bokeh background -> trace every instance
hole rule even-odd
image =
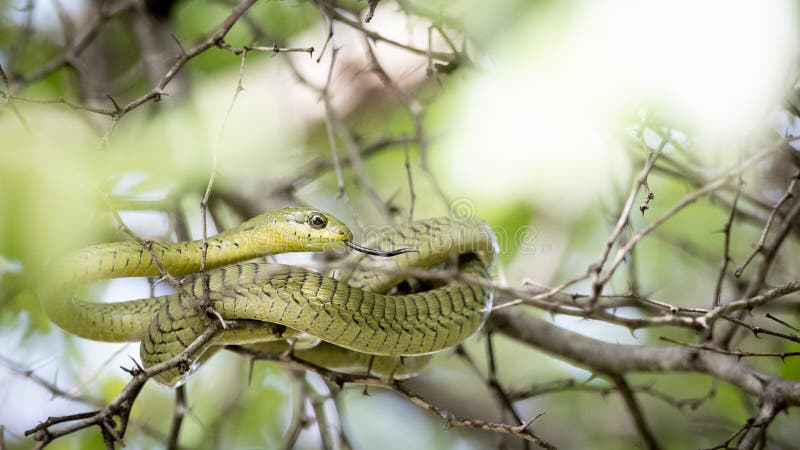
[[[78,39],[100,10],[120,3],[85,0],[0,0],[0,64],[5,72],[0,105],[0,417],[7,448],[31,448],[23,432],[47,417],[91,410],[91,399],[110,401],[129,379],[119,367],[138,357],[137,345],[102,344],[75,338],[50,325],[37,303],[36,286],[48,262],[83,245],[124,239],[109,210],[116,209],[132,231],[147,239],[175,239],[174,224],[185,223],[192,238],[200,237],[200,202],[214,166],[210,231],[234,225],[255,212],[288,205],[311,205],[329,211],[353,226],[387,223],[386,209],[399,221],[409,216],[411,176],[414,194],[413,217],[424,218],[462,209],[481,216],[498,230],[502,252],[496,280],[514,287],[527,280],[552,287],[583,272],[599,257],[632,180],[646,157],[642,144],[657,147],[664,129],[672,132],[664,153],[704,177],[783,135],[800,133],[795,104],[800,17],[796,2],[694,1],[380,1],[371,22],[365,24],[366,1],[341,1],[335,11],[358,24],[356,28],[323,13],[325,1],[257,1],[225,37],[226,44],[314,48],[314,53],[249,51],[246,58],[214,46],[188,61],[165,88],[159,102],[147,102],[118,119],[65,104],[111,109],[140,97],[156,85],[182,51],[216,30],[235,5],[225,0],[142,1],[104,23],[92,41],[65,67],[28,83],[24,78],[45,66]],[[246,359],[222,352],[194,375],[187,387],[190,411],[179,439],[182,448],[281,448],[291,417],[296,377],[276,363],[256,363],[249,383]],[[511,391],[569,378],[587,389],[566,389],[514,403],[522,418],[545,412],[532,429],[561,448],[635,448],[641,444],[618,395],[590,372],[506,339],[496,337],[497,377]],[[728,213],[731,188],[682,212],[637,246],[634,266],[620,270],[607,289],[624,293],[634,284],[640,293],[681,306],[711,305]],[[353,448],[471,449],[522,446],[492,433],[468,429],[444,429],[442,419],[385,390],[347,387],[332,401],[320,378],[305,376]],[[666,448],[712,447],[726,440],[753,412],[753,399],[704,375],[633,376],[632,383],[666,393],[670,400],[643,393],[640,398],[657,435]],[[464,357],[445,351],[410,386],[460,416],[508,422],[493,393]],[[790,149],[745,173],[746,191],[759,201],[744,206],[761,221],[735,222],[730,255],[740,264],[757,241],[768,209],[784,193],[793,169]],[[173,412],[173,392],[150,384],[136,403],[127,448],[162,448]],[[685,331],[653,329],[635,331],[606,323],[531,311],[562,326],[611,342],[659,345],[659,336],[686,337]],[[656,169],[648,180],[655,198],[646,214],[632,213],[630,229],[639,229],[694,188],[687,177]],[[107,301],[148,296],[151,288],[146,279],[98,283],[91,296]],[[775,418],[769,448],[795,448],[800,439],[795,412]],[[747,361],[788,379],[800,380],[800,363],[789,358]],[[339,158],[372,149],[342,171],[346,197],[341,197],[326,126],[332,126]],[[54,442],[51,448],[105,448],[96,428]],[[783,249],[779,276],[797,280],[797,239]],[[464,345],[468,356],[486,373],[485,337],[476,336]],[[300,434],[297,448],[319,448],[320,434],[312,425]],[[55,395],[30,378],[34,375],[63,389],[67,395]],[[755,342],[753,349],[792,350],[779,342]],[[309,255],[287,255],[278,262],[311,263]],[[675,399],[701,399],[696,408],[675,406]],[[790,306],[782,317],[797,325],[800,313]],[[588,285],[578,283],[570,292],[587,292]],[[368,40],[362,27],[382,37]],[[640,315],[635,307],[618,313]]]

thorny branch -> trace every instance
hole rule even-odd
[[[99,427],[107,446],[113,447],[118,444],[125,445],[123,440],[134,403],[146,382],[155,375],[171,368],[182,366],[189,367],[191,361],[189,357],[205,346],[219,332],[218,322],[214,322],[181,353],[168,360],[145,369],[138,366],[132,369],[126,369],[133,377],[117,396],[117,397],[100,410],[60,417],[49,417],[46,421],[24,432],[26,436],[32,435],[37,442],[37,449],[45,446],[54,440],[80,430],[94,426]],[[72,423],[62,428],[53,429],[53,427],[65,423]],[[115,419],[119,419],[119,425]]]
[[[715,307],[720,304],[723,284],[731,258],[730,255],[730,247],[732,226],[736,216],[738,202],[741,192],[743,183],[740,176],[735,195],[731,206],[731,210],[727,220],[723,228],[724,238],[722,263],[714,290],[714,301],[713,306]]]
[[[371,376],[343,374],[326,369],[298,359],[290,354],[276,354],[254,350],[249,348],[236,346],[227,346],[226,348],[236,353],[243,354],[258,360],[276,361],[284,363],[289,367],[313,372],[342,388],[347,383],[362,384],[368,386],[372,386],[388,388],[405,397],[413,403],[422,408],[432,412],[443,419],[447,427],[463,427],[480,429],[513,435],[535,443],[543,448],[550,449],[556,448],[551,444],[537,437],[529,429],[535,417],[527,422],[517,426],[491,422],[483,420],[459,418],[448,411],[433,404],[419,395],[414,393],[401,382],[397,381],[387,381]]]
[[[153,248],[153,242],[143,239],[131,230],[130,230],[122,219],[117,210],[112,208],[111,213],[118,226],[122,232],[140,245],[140,246],[148,251],[153,261],[161,274],[161,280],[166,280],[169,284],[177,289],[181,287],[183,283],[183,281],[172,276],[165,268],[159,256]]]
[[[98,35],[104,25],[111,19],[127,12],[136,6],[137,0],[121,0],[109,5],[103,4],[99,8],[95,17],[82,27],[80,35],[76,38],[58,55],[32,72],[25,74],[10,73],[11,84],[9,88],[12,92],[18,84],[25,85],[42,79],[65,66],[75,64],[76,59],[93,41]]]
[[[618,240],[628,221],[637,196],[641,188],[647,184],[647,178],[655,163],[660,154],[670,140],[665,138],[657,149],[651,150],[645,146],[645,150],[649,152],[649,154],[643,168],[633,183],[625,203],[620,213],[614,228],[606,243],[602,253],[600,259],[589,267],[588,275],[592,284],[592,296],[589,302],[591,308],[600,294],[608,278],[601,278],[601,273],[606,262],[614,245]],[[648,203],[650,199],[649,193],[647,199]],[[642,143],[644,144],[644,138],[641,137]],[[609,272],[613,272],[613,268]]]
[[[515,421],[517,425],[522,425],[524,422],[515,410],[509,395],[500,384],[496,371],[496,360],[490,334],[488,334],[486,340],[488,367],[488,374],[484,377],[481,370],[466,350],[463,345],[456,346],[456,354],[463,358],[481,380],[492,390],[504,409]]]
[[[549,353],[575,362],[594,371],[611,375],[623,375],[634,373],[694,372],[707,374],[728,382],[757,397],[771,396],[784,399],[787,405],[800,405],[800,382],[786,380],[754,369],[734,357],[680,346],[649,346],[614,344],[596,340],[562,328],[540,319],[506,310],[502,310],[492,314],[487,325],[488,331],[495,331]]]
[[[109,116],[112,120],[112,129],[121,117],[142,105],[151,101],[158,101],[165,93],[164,89],[186,64],[192,59],[214,47],[230,49],[224,42],[224,38],[239,19],[257,0],[243,0],[232,8],[231,13],[219,26],[216,31],[187,50],[182,49],[175,61],[169,69],[148,92],[121,107],[109,96],[114,108],[101,108],[80,104],[63,99],[30,99],[13,95],[12,92],[17,84],[26,85],[41,79],[66,65],[74,64],[75,58],[86,49],[107,21],[116,16],[126,12],[137,4],[137,0],[122,0],[108,7],[101,7],[97,17],[84,28],[84,33],[60,55],[32,73],[18,76],[11,74],[11,82],[5,95],[6,101],[17,100],[38,103],[62,103],[72,108]],[[270,51],[301,51],[310,52],[310,49],[284,49],[274,46]]]
[[[767,236],[774,220],[783,205],[794,196],[795,187],[799,179],[800,181],[800,168],[795,173],[790,182],[785,193],[781,197],[773,208],[769,215],[756,247],[740,267],[736,269],[735,274],[737,277],[741,276],[746,268],[757,254],[764,251],[766,242]]]

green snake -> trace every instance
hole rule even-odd
[[[141,341],[140,354],[146,367],[173,358],[195,340],[219,315],[228,325],[201,351],[191,357],[198,361],[211,346],[259,343],[277,350],[286,344],[264,342],[307,335],[324,343],[308,350],[297,350],[297,355],[334,369],[368,362],[374,370],[397,378],[417,371],[417,361],[394,363],[398,356],[426,355],[461,343],[482,325],[492,301],[491,289],[457,280],[417,294],[387,294],[405,277],[404,270],[432,267],[457,260],[460,272],[488,278],[496,251],[496,238],[490,227],[479,219],[433,218],[391,228],[366,230],[366,248],[354,244],[352,232],[340,221],[323,212],[305,208],[287,208],[263,213],[237,227],[208,238],[204,266],[207,272],[196,276],[172,295],[113,303],[98,303],[80,299],[71,293],[85,283],[108,278],[159,276],[162,269],[174,277],[198,273],[203,265],[203,241],[167,242],[118,242],[87,247],[57,261],[52,279],[41,293],[42,305],[48,317],[62,329],[88,339],[116,342]],[[337,279],[299,267],[244,261],[277,253],[338,250],[348,246],[370,253],[369,247],[414,249],[387,259],[355,252],[345,259]],[[157,374],[155,380],[170,387],[185,381],[186,368],[180,367]]]

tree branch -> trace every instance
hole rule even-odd
[[[757,370],[733,357],[679,346],[645,346],[613,344],[597,340],[564,329],[537,318],[523,314],[519,311],[501,310],[492,314],[487,323],[488,330],[501,333],[551,354],[574,362],[595,371],[611,375],[623,375],[634,373],[694,372],[707,374],[728,382],[748,393],[763,398],[783,398],[788,405],[800,405],[800,382],[785,380]]]

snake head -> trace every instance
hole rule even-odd
[[[313,209],[305,208],[287,208],[270,212],[252,219],[245,226],[244,230],[251,230],[254,234],[253,238],[257,246],[264,250],[263,254],[271,254],[287,252],[311,252],[337,250],[343,249],[346,242],[352,241],[354,235],[345,224],[328,213]]]
[[[357,251],[371,255],[389,257],[416,250],[406,248],[389,251],[364,247],[353,242],[353,234],[345,224],[328,213],[317,210],[305,208],[287,208],[279,210],[272,211],[256,217],[242,225],[243,231],[250,231],[257,255],[262,255],[289,252],[313,252],[337,250],[342,250],[346,246]]]

